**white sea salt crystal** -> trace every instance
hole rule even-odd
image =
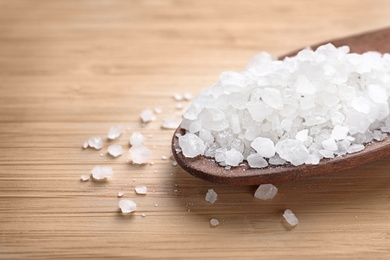
[[[132,200],[126,199],[121,199],[119,202],[119,207],[122,213],[130,213],[136,211],[136,202],[135,204]]]
[[[81,175],[80,180],[84,182],[89,180],[90,179],[90,175]]]
[[[347,152],[350,153],[354,153],[364,150],[365,146],[364,148],[364,145],[360,144],[353,144],[347,148]]]
[[[107,138],[110,140],[112,140],[116,139],[121,136],[123,129],[123,127],[121,126],[114,126],[110,128],[108,134]]]
[[[286,139],[278,142],[275,147],[276,151],[282,159],[284,159],[290,162],[294,165],[299,165],[304,163],[309,154],[308,150],[307,149],[303,144],[301,141],[290,139]]]
[[[182,95],[178,93],[174,93],[172,96],[176,101],[180,101],[183,100],[183,96]]]
[[[161,107],[156,107],[154,110],[155,113],[157,114],[161,114],[163,111]]]
[[[119,191],[117,195],[117,197],[123,197],[123,196],[125,192],[123,191]]]
[[[143,123],[147,123],[151,121],[154,121],[155,120],[155,116],[153,115],[153,111],[150,109],[146,109],[142,111],[140,115],[141,120]]]
[[[141,145],[144,141],[144,137],[141,133],[136,131],[137,132],[133,132],[129,140],[130,145],[132,146],[136,146]]]
[[[168,158],[169,157],[162,155],[164,156],[161,156],[162,161],[163,160],[167,160]]]
[[[268,166],[268,162],[260,155],[256,153],[248,156],[247,159],[248,163],[251,168],[263,168]]]
[[[98,180],[103,180],[113,176],[113,171],[111,166],[95,166],[91,171],[93,179]]]
[[[331,151],[336,151],[337,149],[337,145],[335,141],[333,140],[335,139],[330,138],[328,139],[327,139],[323,141],[322,140],[322,145],[324,148],[325,149]]]
[[[100,150],[103,146],[103,142],[101,137],[95,136],[96,137],[92,137],[88,139],[88,145],[91,147],[97,149],[95,150]]]
[[[108,147],[108,152],[110,155],[114,157],[118,157],[118,156],[122,155],[123,151],[122,146],[117,144],[113,144]]]
[[[178,110],[183,109],[183,107],[184,107],[182,103],[177,103],[176,105],[176,109],[180,109]]]
[[[219,221],[216,219],[214,218],[210,220],[210,225],[213,227],[215,227],[219,225]]]
[[[129,150],[130,155],[129,158],[134,164],[144,164],[148,161],[152,154],[151,150],[146,147],[142,145],[138,145],[136,146],[132,146]]]
[[[184,135],[179,137],[179,144],[181,148],[184,155],[185,156],[191,158],[195,157],[199,155],[203,155],[204,151],[205,151],[206,147],[202,139],[201,139],[196,135],[191,133],[187,133]]]
[[[138,194],[142,195],[146,195],[147,193],[147,187],[145,186],[136,186],[135,188],[135,192]]]
[[[349,129],[347,126],[335,125],[332,131],[331,138],[335,140],[340,140],[345,139],[348,133]]]
[[[238,166],[243,160],[243,154],[238,151],[232,148],[228,151],[225,152],[225,163],[231,166]]]
[[[270,139],[268,138],[258,137],[252,141],[251,145],[252,149],[253,147],[259,155],[266,158],[269,158],[275,155],[275,147],[273,141]]]
[[[186,91],[183,95],[183,98],[188,101],[192,99],[193,97],[193,95],[191,93],[187,92]]]
[[[217,199],[218,195],[217,194],[213,189],[209,189],[207,193],[206,192],[205,200],[210,203],[215,203]]]
[[[254,195],[254,197],[255,197],[262,200],[269,200],[273,198],[277,194],[278,190],[274,185],[270,184],[261,184],[257,189]]]
[[[286,209],[284,212],[283,216],[284,218],[287,222],[287,223],[293,227],[297,225],[298,225],[299,222],[297,218],[293,212],[289,209]]]
[[[268,162],[270,163],[268,164],[275,165],[282,165],[286,163],[286,160],[285,160],[281,158],[280,157],[278,154],[275,154],[275,156],[271,157]]]
[[[162,122],[161,127],[163,129],[177,129],[179,126],[181,122],[181,120],[177,119],[168,118],[164,118]]]
[[[87,141],[83,143],[83,147],[84,149],[88,148],[89,144],[88,145],[88,141]]]
[[[299,141],[305,142],[308,138],[309,129],[308,131],[308,129],[304,129],[300,131],[295,135],[295,139]]]

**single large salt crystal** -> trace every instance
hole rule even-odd
[[[206,148],[206,147],[202,139],[201,139],[196,135],[191,133],[187,133],[184,135],[179,137],[179,145],[181,148],[184,155],[185,156],[191,158],[195,157],[199,155],[203,155]]]
[[[113,171],[111,166],[95,166],[91,171],[93,179],[98,180],[104,180],[108,178],[113,176]]]
[[[209,189],[207,193],[206,192],[205,200],[210,203],[215,203],[217,199],[218,195],[217,194],[213,189]]]
[[[131,200],[127,199],[121,199],[119,202],[119,207],[122,213],[130,213],[136,211],[136,203]]]
[[[308,135],[309,131],[308,129],[304,129],[298,132],[297,133],[295,137],[295,139],[300,141],[304,142],[308,139]]]
[[[213,227],[215,227],[219,225],[219,221],[216,219],[214,218],[210,220],[210,225]]]
[[[146,109],[142,111],[140,117],[143,123],[149,123],[147,122],[153,121],[155,120],[155,116],[153,115],[153,111],[150,109]]]
[[[130,145],[135,146],[141,145],[142,144],[144,140],[144,136],[139,132],[135,131],[137,132],[133,132],[129,140]]]
[[[335,140],[341,140],[346,138],[348,133],[349,129],[347,126],[336,125],[333,129],[331,134],[331,138],[333,138]]]
[[[335,139],[330,138],[328,139],[327,139],[322,142],[322,147],[323,145],[324,149],[331,151],[336,151],[337,149],[337,145],[335,141],[333,140]]]
[[[275,155],[275,147],[273,141],[270,139],[268,138],[258,137],[252,141],[251,145],[252,149],[253,147],[259,155],[266,158],[269,158]]]
[[[268,166],[268,162],[260,155],[256,153],[248,156],[247,159],[248,163],[251,168],[263,168]]]
[[[80,180],[84,182],[88,181],[89,179],[90,181],[90,175],[81,175]]]
[[[241,153],[233,148],[225,152],[225,163],[230,166],[237,166],[243,161],[243,157],[242,153]]]
[[[146,147],[142,145],[138,145],[136,146],[132,146],[129,150],[130,156],[129,154],[129,159],[135,164],[144,164],[148,161],[152,154],[151,150]]]
[[[254,195],[256,198],[264,200],[269,200],[271,199],[277,194],[278,190],[274,185],[270,184],[261,184],[256,191]]]
[[[298,220],[294,213],[289,209],[286,209],[284,212],[283,216],[285,220],[286,220],[288,224],[294,227],[294,226],[298,225],[299,221]]]
[[[303,144],[301,141],[290,139],[286,139],[278,142],[275,147],[276,151],[279,155],[282,158],[290,162],[294,165],[299,165],[304,163],[309,154],[309,153],[307,149]]]
[[[121,126],[114,126],[110,128],[108,134],[107,138],[110,140],[113,140],[121,136],[123,129],[123,127]]]
[[[96,137],[92,137],[88,139],[88,145],[91,147],[97,149],[95,150],[100,150],[103,146],[103,142],[101,137],[95,136]]]
[[[138,194],[142,195],[146,195],[147,193],[147,187],[145,186],[136,186],[135,188],[135,192]]]
[[[122,155],[123,151],[122,146],[117,144],[113,144],[108,147],[108,152],[110,155],[114,157],[118,157],[118,156]]]

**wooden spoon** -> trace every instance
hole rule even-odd
[[[229,171],[220,166],[213,160],[204,156],[200,156],[193,158],[187,158],[181,153],[176,153],[176,148],[179,148],[178,139],[175,134],[178,133],[184,134],[185,130],[179,127],[174,134],[172,141],[172,148],[173,154],[179,165],[186,171],[195,176],[211,182],[218,183],[241,186],[248,185],[257,185],[265,183],[277,183],[295,180],[322,175],[351,168],[380,159],[390,154],[390,136],[380,142],[374,142],[367,144],[365,149],[360,152],[330,159],[322,159],[318,165],[306,165],[294,166],[290,164],[279,166],[271,166],[261,169],[253,169],[248,166],[247,162],[244,162],[245,166],[232,167]],[[314,49],[320,45],[330,42],[337,46],[349,45],[351,52],[360,53],[371,51],[377,51],[383,53],[390,53],[390,28],[386,28],[380,30],[368,32],[361,34],[334,40],[311,46]],[[294,51],[279,58],[295,55],[298,51]]]

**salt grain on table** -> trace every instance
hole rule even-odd
[[[126,199],[121,199],[119,202],[119,207],[122,213],[130,213],[136,211],[136,202],[135,204],[132,200]]]
[[[125,192],[123,191],[119,191],[117,195],[117,197],[122,197],[123,196]]]
[[[121,136],[123,129],[123,127],[121,126],[114,126],[110,128],[108,134],[107,138],[110,140],[112,140],[116,139]]]
[[[147,193],[147,187],[145,186],[136,186],[135,188],[135,192],[138,194],[142,195],[146,195]]]
[[[215,227],[219,225],[219,221],[216,219],[214,218],[210,220],[210,225],[213,227]]]
[[[95,166],[91,171],[93,179],[98,180],[104,180],[108,178],[113,176],[113,171],[111,166]]]
[[[206,192],[205,200],[210,203],[215,203],[217,199],[218,195],[217,194],[213,189],[209,189],[207,193]]]
[[[90,175],[81,175],[80,180],[84,182],[89,180],[90,179]]]
[[[100,150],[103,146],[103,142],[101,137],[95,136],[96,137],[92,137],[88,139],[88,143],[89,147],[95,148],[96,150]]]
[[[269,200],[273,198],[277,194],[278,190],[274,185],[270,184],[261,184],[256,191],[254,195],[254,197],[255,197],[262,200]]]
[[[146,109],[142,111],[140,117],[142,122],[145,123],[149,123],[147,122],[154,121],[156,119],[154,115],[153,116],[153,111],[149,109]]]
[[[144,141],[144,137],[141,133],[136,131],[137,132],[133,132],[129,140],[130,145],[134,146],[141,145]]]
[[[123,151],[122,146],[117,144],[113,144],[108,147],[108,152],[111,156],[116,157],[120,156],[121,154],[122,156]]]
[[[132,146],[129,150],[129,159],[135,164],[143,164],[147,163],[152,154],[151,150],[146,147],[142,145],[137,145],[139,146]]]
[[[294,226],[298,225],[299,221],[298,220],[294,213],[289,209],[286,209],[284,212],[283,216],[285,220],[286,220],[288,224],[294,227]]]

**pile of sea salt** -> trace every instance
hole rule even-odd
[[[349,47],[345,46],[336,49],[331,43],[320,47],[315,51],[308,49],[302,51],[293,57],[277,60],[266,53],[258,54],[243,72],[225,72],[221,74],[219,82],[202,92],[185,112],[181,125],[187,132],[183,135],[179,135],[179,145],[185,157],[193,157],[201,155],[213,158],[222,166],[238,166],[246,159],[252,168],[263,168],[270,164],[279,165],[288,162],[294,165],[309,164],[318,164],[322,158],[331,158],[363,150],[366,144],[374,140],[379,141],[384,139],[390,131],[389,104],[388,99],[390,92],[390,55],[371,52],[361,54],[349,53]]]

